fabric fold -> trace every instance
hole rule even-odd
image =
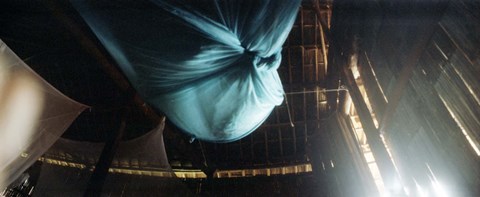
[[[64,95],[52,86],[30,68],[0,39],[0,142],[1,146],[0,151],[0,192],[14,181],[44,153],[45,153],[66,130],[70,125],[88,106],[84,105],[73,100]]]
[[[283,102],[283,88],[276,69],[280,64],[282,47],[293,25],[301,0],[252,1],[244,0],[218,1],[214,0],[192,1],[188,0],[94,1],[71,0],[73,4],[103,45],[116,61],[138,92],[153,106],[164,113],[176,125],[191,136],[202,140],[218,142],[226,142],[240,139],[255,130],[269,115],[275,106]]]

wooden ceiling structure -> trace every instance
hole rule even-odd
[[[320,18],[312,3],[308,2],[302,5],[292,30],[283,48],[281,65],[279,71],[287,97],[283,104],[276,107],[264,124],[249,136],[235,142],[223,144],[197,142],[205,155],[207,163],[212,163],[216,169],[239,169],[243,168],[276,166],[309,163],[309,157],[307,153],[309,138],[319,130],[320,124],[327,112],[326,97],[324,93],[327,67],[326,60],[328,45],[324,36],[321,32],[320,19],[328,20],[329,14],[327,4],[323,5]]]

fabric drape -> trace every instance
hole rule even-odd
[[[283,98],[283,89],[277,70],[281,60],[281,49],[293,24],[300,4],[300,0],[274,0],[252,1],[242,0],[220,1],[213,0],[191,1],[165,1],[161,0],[141,1],[89,1],[71,0],[74,6],[103,45],[115,60],[137,91],[153,106],[164,113],[175,124],[193,137],[207,141],[224,142],[240,139],[255,130],[268,116],[276,105],[282,104]]]
[[[0,39],[0,192],[14,181],[44,153],[50,148],[55,141],[59,138],[82,111],[88,107],[69,98],[53,87],[31,69]]]

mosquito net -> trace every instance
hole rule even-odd
[[[102,196],[160,196],[164,195],[169,196],[188,196],[189,192],[188,188],[176,176],[169,165],[163,141],[163,135],[164,121],[162,121],[159,126],[142,136],[135,139],[120,142],[116,151],[103,187]],[[83,196],[94,167],[100,156],[105,143],[100,143],[81,141],[77,141],[60,138],[44,155],[42,168],[34,196],[61,196],[67,192],[71,196]]]
[[[70,99],[61,93],[45,81],[26,65],[4,42],[0,40],[0,153],[0,191],[2,190],[18,177],[44,153],[64,132],[76,118],[87,106]]]
[[[260,1],[236,0],[219,1],[215,0],[190,1],[184,0],[97,1],[71,0],[74,6],[106,49],[117,62],[122,70],[139,93],[152,105],[166,114],[171,121],[193,137],[208,141],[225,142],[239,139],[252,132],[268,117],[275,105],[279,105],[283,100],[283,89],[277,72],[281,59],[281,49],[293,24],[300,4],[300,0],[264,0]]]

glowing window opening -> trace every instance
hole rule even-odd
[[[358,144],[362,147],[362,152],[366,160],[371,174],[378,189],[382,195],[388,193],[385,189],[384,183],[377,165],[374,159],[373,155],[371,151],[360,121],[358,115],[356,114],[355,107],[351,101],[350,97],[346,102],[348,106],[346,108],[347,113],[351,118]],[[351,70],[355,78],[355,82],[359,89],[362,97],[369,111],[375,126],[378,129],[379,124],[375,113],[372,109],[372,107],[364,86],[364,84],[359,72],[356,64],[355,63],[351,65]],[[387,152],[397,174],[399,175],[397,166],[393,158],[393,156],[387,144],[386,140],[382,134],[379,135],[385,148]],[[367,55],[365,53],[367,60],[372,71],[378,86],[381,90],[382,94],[388,104],[388,101],[377,79]],[[370,160],[373,159],[373,161]]]
[[[312,167],[310,163],[296,165],[266,168],[250,169],[220,170],[217,170],[214,175],[214,178],[229,178],[244,177],[265,176],[282,175],[291,174],[312,173]],[[206,174],[198,169],[172,169],[172,171],[165,169],[138,169],[120,168],[109,168],[108,172],[110,173],[148,176],[165,177],[170,178],[199,179],[203,179],[207,178]],[[88,168],[89,171],[93,171],[95,167],[89,167],[85,164],[49,158],[41,157],[37,160],[52,165],[82,169]]]
[[[207,178],[206,174],[200,170],[194,169],[193,170],[187,169],[173,169],[173,172],[166,169],[139,169],[117,168],[109,168],[108,171],[109,173],[118,174],[128,174],[133,175],[152,176],[159,177],[176,178],[174,177],[181,178],[198,179]],[[48,164],[72,168],[83,169],[87,168],[87,165],[80,163],[72,162],[49,158],[41,157],[37,160]],[[95,166],[88,167],[88,171],[93,171]]]
[[[357,141],[361,148],[362,153],[367,163],[370,173],[371,174],[378,191],[381,193],[384,193],[385,189],[384,183],[379,170],[377,164],[370,147],[367,140],[362,126],[358,116],[356,113],[354,105],[350,101],[349,106],[351,109],[350,113],[348,114],[351,120],[353,128],[355,132],[355,137]]]
[[[307,173],[312,172],[312,167],[310,163],[305,163],[307,164],[301,164],[288,166],[276,167],[266,168],[248,169],[244,169],[222,170],[217,170],[214,175],[215,178],[228,178],[243,177],[266,176],[281,175],[290,174],[294,174]],[[331,164],[333,167],[333,162]],[[323,162],[322,165],[324,165]]]

